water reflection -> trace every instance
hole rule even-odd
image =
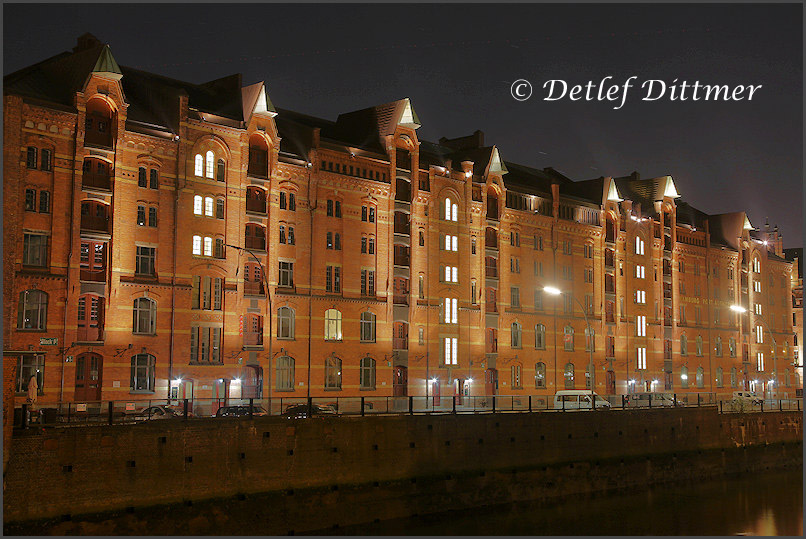
[[[803,532],[803,493],[802,468],[784,472],[761,473],[691,485],[659,486],[633,493],[603,493],[569,498],[559,503],[522,503],[388,521],[362,526],[354,526],[320,532],[324,534],[353,535],[664,535],[784,535],[801,536]]]

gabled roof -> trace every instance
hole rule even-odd
[[[273,117],[277,115],[277,113],[265,90],[265,84],[263,80],[252,85],[242,88],[243,119],[247,122],[251,116],[257,114],[264,114]]]

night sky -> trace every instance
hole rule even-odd
[[[423,125],[417,133],[425,140],[462,136],[481,128],[488,144],[498,145],[504,159],[539,168],[551,166],[577,180],[639,171],[644,178],[672,174],[683,199],[709,214],[746,209],[753,224],[762,228],[766,216],[783,231],[785,247],[801,246],[803,221],[802,132],[802,5],[468,5],[256,5],[250,4],[4,5],[4,75],[73,47],[78,36],[88,31],[109,44],[118,63],[199,84],[240,71],[246,84],[264,79],[275,106],[331,119],[342,113],[410,96]],[[764,85],[749,102],[640,101],[643,91],[632,88],[623,109],[607,102],[543,101],[545,80],[562,79],[573,85],[610,76],[620,85],[629,77],[705,84]],[[523,77],[532,83],[535,93],[529,101],[516,102],[509,93],[512,82]]]

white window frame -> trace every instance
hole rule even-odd
[[[198,235],[194,235],[192,239],[192,255],[201,255],[202,251],[202,237]]]

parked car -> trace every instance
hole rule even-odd
[[[309,409],[308,404],[303,404],[299,405],[293,405],[288,407],[282,415],[284,417],[288,419],[299,419],[308,417]],[[336,411],[331,405],[321,405],[313,404],[310,411],[312,416],[331,415],[336,415]]]
[[[680,401],[676,401],[673,394],[667,393],[643,392],[630,394],[625,396],[625,406],[638,408],[661,407],[672,407],[681,405]]]
[[[125,415],[138,421],[143,420],[164,419],[180,417],[184,417],[183,409],[178,408],[171,405],[152,405],[135,412],[130,412]],[[193,417],[193,413],[188,410],[188,417]]]
[[[215,417],[241,417],[250,415],[250,407],[247,403],[246,405],[229,405],[220,407],[216,412]],[[267,411],[260,405],[252,404],[252,416],[263,416],[268,415]]]
[[[554,401],[554,410],[592,409],[591,400],[591,391],[587,390],[560,390],[555,394]],[[595,400],[595,405],[597,409],[611,409],[611,403],[594,392]]]
[[[733,401],[741,401],[754,405],[761,405],[764,400],[754,392],[748,391],[733,391]]]

